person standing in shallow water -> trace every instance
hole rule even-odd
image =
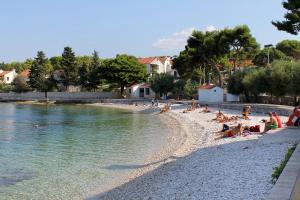
[[[152,107],[154,107],[154,99],[151,100]]]

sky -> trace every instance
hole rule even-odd
[[[94,50],[99,52],[100,57],[113,57],[117,54],[129,54],[139,57],[165,55],[177,55],[185,46],[186,40],[194,29],[202,31],[229,28],[243,24],[249,25],[252,34],[262,46],[266,44],[275,44],[284,39],[300,39],[300,35],[294,36],[278,30],[271,24],[271,20],[282,20],[285,11],[281,4],[283,0],[152,0],[35,0],[1,0],[0,5],[1,9],[0,16],[0,62],[22,61],[28,58],[34,58],[38,50],[44,51],[48,57],[61,55],[64,46],[70,46],[77,55],[91,55]]]

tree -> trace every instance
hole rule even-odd
[[[20,92],[18,93],[30,91],[30,88],[28,84],[26,78],[27,80],[27,78],[21,75],[18,75],[14,80],[12,84],[14,85],[14,88],[15,92]]]
[[[265,86],[266,86],[265,77],[265,68],[252,68],[254,69],[250,69],[245,75],[242,81],[243,86],[245,90],[246,91],[250,93],[254,96],[256,102],[257,102],[259,94],[264,92],[267,90]]]
[[[125,86],[130,84],[134,82],[145,81],[147,76],[146,67],[145,65],[139,63],[137,58],[133,56],[125,55],[126,54],[122,55],[117,55],[115,59],[109,59],[105,60],[102,67],[101,68],[101,72],[103,76],[108,82],[112,83],[116,83],[119,85],[120,89],[121,95],[123,95]]]
[[[285,20],[280,22],[281,21],[272,21],[272,23],[277,29],[281,31],[285,31],[291,34],[297,35],[300,30],[300,4],[299,0],[287,0],[282,3],[283,7],[287,10],[287,12],[284,16]]]
[[[62,82],[63,82],[65,86],[73,85],[77,85],[77,84],[79,80],[78,70],[78,66],[76,62],[76,59],[75,54],[70,47],[65,47],[64,50],[63,55],[62,53],[61,68],[62,68],[64,72],[62,78]]]
[[[192,75],[195,70],[204,69],[208,73],[215,74],[218,78],[211,77],[217,80],[217,84],[223,87],[223,78],[221,73],[221,69],[226,67],[220,65],[226,63],[223,59],[230,56],[234,56],[236,58],[233,60],[240,60],[253,57],[257,50],[258,46],[254,37],[250,34],[250,30],[247,26],[243,25],[244,26],[238,26],[233,29],[226,29],[217,31],[209,32],[194,31],[191,37],[187,40],[187,44],[184,51],[180,52],[179,56],[174,58],[174,68],[187,79],[191,78]]]
[[[300,41],[296,40],[283,40],[276,45],[276,49],[280,50],[282,52],[287,56],[291,57],[297,60],[300,59]]]
[[[266,80],[265,84],[267,89],[266,91],[271,97],[271,102],[273,98],[273,96],[280,97],[285,95],[288,91],[288,86],[290,82],[291,72],[291,64],[293,63],[286,61],[275,61],[272,63],[272,67],[267,69],[266,72],[265,80]]]
[[[174,77],[168,74],[162,73],[160,74],[154,74],[150,80],[151,88],[156,94],[160,94],[160,96],[162,95],[166,95],[173,90],[174,86]]]
[[[177,98],[182,98],[184,94],[184,91],[185,81],[181,79],[180,79],[176,81],[175,80],[173,91],[172,89],[172,94]]]
[[[89,88],[92,89],[97,89],[98,86],[101,82],[101,65],[99,56],[97,51],[94,51],[92,56],[92,60],[90,65],[89,82]]]
[[[189,98],[195,98],[195,97],[197,94],[197,89],[199,85],[198,83],[193,81],[190,79],[189,78],[186,82],[186,83],[184,87],[184,95]]]
[[[52,81],[51,76],[52,67],[48,61],[48,60],[45,55],[42,51],[38,51],[37,54],[36,58],[34,60],[30,69],[29,82],[29,83],[31,87],[40,91],[45,92],[45,96],[47,99],[47,92],[54,86]]]
[[[280,51],[275,48],[268,48],[270,49],[265,48],[259,51],[259,52],[254,58],[252,62],[257,66],[267,66],[268,64],[268,53],[269,55],[269,62],[271,63],[275,60],[284,60],[288,59],[283,52]]]
[[[251,60],[255,55],[257,52],[259,48],[259,46],[255,39],[251,34],[249,27],[246,25],[243,25],[239,26],[234,27],[236,28],[230,29],[224,29],[222,34],[222,38],[221,42],[222,42],[225,48],[227,48],[226,46],[227,44],[230,50],[229,57],[232,58],[233,63],[234,71],[236,71],[236,68],[239,62],[244,60],[249,59]]]
[[[63,67],[61,65],[62,57],[60,56],[55,56],[53,57],[52,57],[49,59],[51,64],[53,68],[53,70],[59,70]]]
[[[293,63],[292,64],[292,69],[290,79],[291,79],[288,86],[288,93],[294,96],[294,103],[296,103],[297,99],[297,98],[300,94],[300,86],[299,88],[300,82],[300,61],[298,61]]]

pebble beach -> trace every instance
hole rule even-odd
[[[246,136],[239,136],[217,140],[214,140],[214,133],[222,129],[222,125],[212,120],[216,115],[217,109],[211,108],[212,113],[201,113],[201,108],[187,113],[182,113],[186,106],[182,105],[173,105],[169,112],[157,115],[171,128],[173,130],[165,150],[150,157],[145,166],[137,169],[135,173],[118,184],[115,183],[112,187],[98,193],[93,194],[87,199],[231,199],[265,199],[273,186],[271,176],[275,167],[279,165],[289,147],[299,140],[299,136],[294,137],[286,137],[283,129],[272,131],[265,135],[259,135],[255,134]],[[150,105],[141,106],[119,105],[97,105],[104,106],[128,109],[149,114],[157,114],[160,108],[150,108]],[[267,115],[252,113],[249,120],[240,120],[236,122],[229,123],[232,127],[238,123],[245,125],[260,125],[263,130],[262,119],[268,119]],[[230,110],[222,110],[226,115],[231,116],[240,115],[241,112]],[[287,117],[281,116],[283,121],[286,121]]]

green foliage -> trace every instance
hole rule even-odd
[[[98,55],[98,52],[94,51],[92,57],[91,63],[90,65],[89,82],[88,88],[91,89],[96,89],[97,87],[101,82],[101,64],[100,59]]]
[[[265,48],[261,50],[260,50],[258,54],[254,57],[253,62],[256,66],[267,66],[268,62],[268,52],[269,54],[269,62],[271,63],[275,60],[288,60],[284,53],[279,50],[275,48],[268,48],[270,49]]]
[[[186,82],[186,83],[184,87],[184,94],[186,97],[192,99],[190,98],[195,98],[196,94],[197,96],[197,91],[199,84],[200,83],[195,82],[190,79],[189,78]]]
[[[168,74],[161,73],[163,74],[157,74],[153,75],[150,81],[151,85],[151,89],[157,94],[162,94],[167,95],[167,93],[172,91],[174,88],[174,77]]]
[[[246,25],[241,25],[231,29],[224,29],[222,35],[222,44],[225,48],[229,48],[230,49],[229,56],[230,58],[234,58],[234,71],[236,71],[236,63],[243,60],[248,59],[252,59],[256,53],[259,49],[259,46],[255,39],[251,34],[249,27]]]
[[[79,80],[78,67],[76,60],[75,54],[70,47],[65,47],[62,56],[61,64],[61,68],[64,72],[63,76],[61,77],[63,82],[65,86],[73,85],[77,85]]]
[[[283,40],[276,45],[276,49],[280,50],[282,52],[287,56],[291,57],[297,60],[300,59],[300,41],[296,40]]]
[[[52,57],[49,59],[51,64],[53,68],[53,70],[58,70],[62,69],[61,65],[62,57],[60,56],[55,56],[53,57]]]
[[[228,92],[235,94],[249,93],[257,97],[261,93],[266,93],[272,96],[282,97],[288,94],[297,97],[300,93],[300,86],[299,88],[300,80],[300,61],[287,61],[281,60],[279,61],[274,61],[271,66],[272,67],[266,68],[258,67],[247,70],[241,71],[236,72],[230,77],[228,87]]]
[[[16,90],[15,89],[14,85],[2,83],[0,83],[0,92],[4,93],[12,91]]]
[[[289,149],[288,150],[285,156],[284,160],[282,160],[279,166],[274,168],[274,171],[272,175],[272,182],[274,185],[280,176],[286,165],[296,148],[297,144],[295,144]]]
[[[179,56],[174,58],[174,68],[186,79],[190,79],[194,73],[196,69],[199,69],[201,67],[205,68],[205,71],[209,73],[213,72],[212,80],[216,80],[221,87],[223,85],[223,81],[220,70],[220,64],[225,64],[221,68],[225,68],[229,66],[228,62],[224,62],[224,58],[232,57],[233,56],[237,61],[240,60],[253,57],[258,49],[259,46],[256,41],[254,37],[251,35],[250,30],[246,25],[241,25],[243,26],[238,26],[233,29],[226,29],[218,31],[208,32],[194,31],[191,36],[188,40],[184,51],[180,52]],[[219,78],[215,78],[216,75]]]
[[[53,70],[51,65],[45,55],[42,51],[38,51],[37,53],[37,57],[34,60],[30,69],[29,82],[29,84],[31,87],[40,91],[46,92],[50,90],[54,85],[54,84],[51,78],[51,74]]]
[[[239,70],[232,74],[233,75],[229,78],[228,83],[228,92],[232,94],[238,95],[244,93],[245,89],[243,82],[244,76],[245,78],[246,73],[243,71],[242,71]]]
[[[145,81],[147,76],[146,70],[146,66],[142,64],[139,63],[137,58],[133,56],[125,55],[117,55],[115,59],[109,59],[105,60],[102,67],[101,68],[101,73],[103,77],[111,83],[118,83],[121,89],[121,94],[123,94],[125,86],[135,82]]]
[[[244,90],[250,93],[256,97],[261,93],[265,92],[266,91],[265,84],[265,69],[263,68],[253,68],[255,69],[250,69],[243,78],[242,83]]]
[[[21,75],[18,75],[14,80],[12,84],[14,87],[14,91],[19,93],[24,92],[30,91],[31,90],[29,85],[28,84],[26,78],[27,80],[27,78]]]
[[[300,95],[300,61],[292,63],[291,70],[290,80],[288,86],[288,93],[295,96],[295,97]]]
[[[281,22],[279,21],[272,21],[272,23],[277,29],[281,31],[285,31],[292,34],[297,35],[300,30],[300,5],[299,0],[287,0],[282,3],[284,8],[288,11],[286,12],[284,16],[285,20]]]
[[[183,97],[184,93],[184,91],[185,81],[181,79],[180,79],[176,81],[175,81],[173,90],[172,91],[173,95],[178,98],[179,97]]]
[[[278,97],[283,96],[288,93],[288,87],[287,87],[290,81],[291,69],[291,62],[285,61],[274,61],[272,64],[272,68],[266,70],[266,74],[265,76],[267,89],[266,92],[273,96],[273,95]]]

